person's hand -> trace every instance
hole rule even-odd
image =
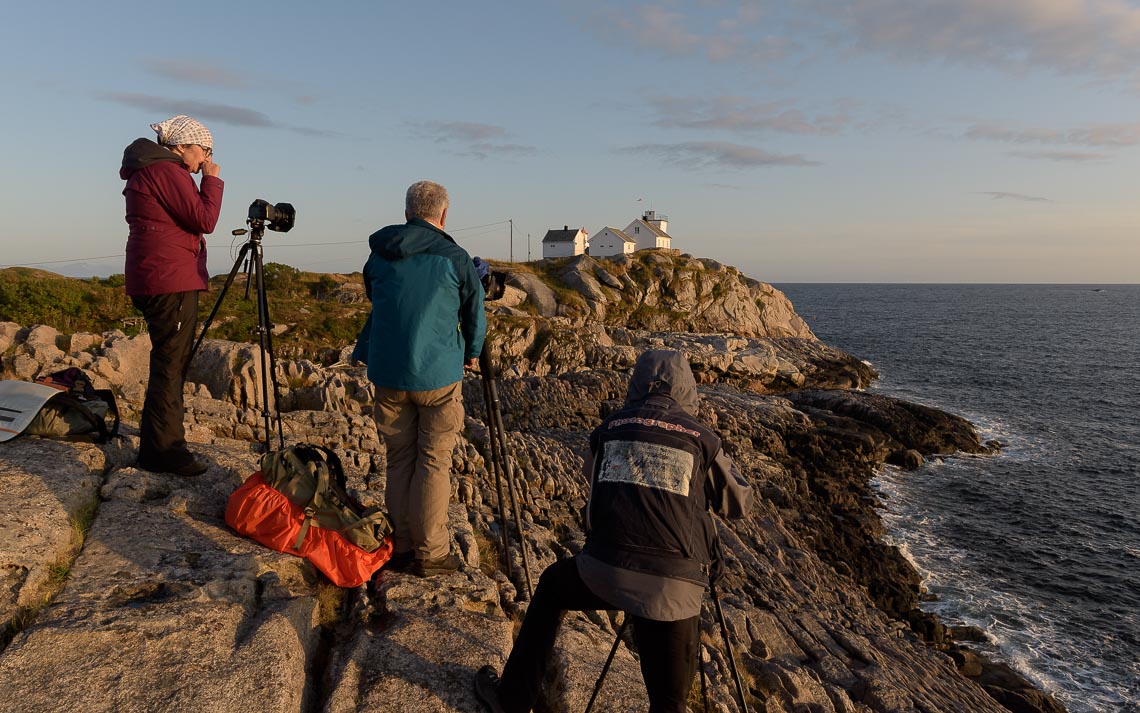
[[[206,158],[199,167],[203,176],[209,176],[218,177],[220,169],[219,165],[213,162],[211,158]]]
[[[464,368],[473,371],[477,370],[478,364],[478,358],[471,358],[466,360],[464,364]]]

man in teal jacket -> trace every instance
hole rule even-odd
[[[406,224],[388,226],[370,236],[371,254],[364,268],[364,287],[373,307],[352,356],[367,363],[369,379],[376,385],[375,422],[387,448],[386,502],[394,527],[393,568],[412,566],[421,577],[458,570],[460,558],[450,551],[447,518],[452,450],[464,420],[461,385],[464,367],[475,368],[485,337],[484,291],[470,256],[444,230],[448,208],[447,190],[437,183],[423,181],[413,184],[406,193]]]

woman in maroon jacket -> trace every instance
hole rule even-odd
[[[125,266],[126,292],[145,317],[152,342],[149,378],[141,421],[138,466],[147,470],[197,476],[207,467],[193,457],[186,444],[184,427],[183,384],[197,324],[199,291],[207,289],[205,234],[213,232],[219,217],[223,191],[218,165],[212,161],[213,137],[205,126],[188,116],[180,115],[150,127],[157,133],[157,142],[141,137],[125,148],[120,176],[125,180],[126,220],[129,226]],[[200,188],[190,175],[201,172]]]

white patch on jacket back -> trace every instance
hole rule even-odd
[[[605,444],[604,455],[598,478],[599,482],[624,483],[659,489],[687,497],[694,461],[693,455],[685,450],[652,443],[629,441],[610,441]]]

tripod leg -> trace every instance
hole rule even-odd
[[[253,254],[254,265],[253,269],[256,280],[258,319],[258,331],[261,365],[261,381],[263,401],[263,408],[262,413],[265,431],[265,447],[267,454],[271,449],[271,435],[269,379],[267,356],[270,347],[268,339],[269,327],[265,297],[263,267],[260,243],[255,248]]]
[[[743,684],[739,673],[728,630],[716,586],[710,577],[710,593],[712,598],[724,641],[726,653],[734,680],[743,713],[749,713]]]
[[[266,352],[268,355],[268,381],[272,386],[272,406],[277,428],[279,443],[279,448],[284,448],[283,431],[279,403],[279,387],[276,376],[276,363],[272,340],[272,323],[270,319],[268,297],[264,286],[263,267],[263,260],[259,244],[255,252],[256,260],[259,321],[259,328],[263,338],[262,352],[263,366],[263,390],[266,394],[266,413],[268,418],[270,403],[265,376],[264,361]],[[267,421],[267,436],[266,441],[268,453],[269,434],[269,426]]]
[[[480,355],[480,369],[485,376],[490,397],[490,404],[488,418],[495,424],[492,433],[496,433],[500,462],[506,473],[508,490],[514,515],[527,588],[528,599],[534,595],[528,555],[522,528],[522,512],[519,506],[519,499],[516,494],[516,482],[513,468],[507,456],[508,451],[499,399],[497,391],[495,371],[486,347]]]
[[[614,658],[630,618],[628,612],[623,618],[622,623],[619,628],[612,647],[595,686],[584,713],[590,713],[604,682],[606,676]]]
[[[219,309],[227,292],[231,286],[240,267],[243,260],[251,248],[250,243],[248,242],[243,245],[235,262],[230,272],[208,317],[204,320],[200,334],[193,347],[189,358],[187,361],[187,368],[201,345],[209,328]]]
[[[495,443],[497,439],[494,433],[493,421],[491,417],[492,402],[487,378],[485,374],[481,378],[483,389],[487,416],[486,420],[488,441],[487,446],[487,459],[492,471],[496,486],[502,556],[506,567],[508,579],[513,579],[512,565],[508,552],[509,544],[507,528],[507,513],[504,507],[503,478],[501,464],[498,457]]]
[[[704,666],[702,651],[702,646],[700,642],[700,631],[698,625],[698,639],[696,648],[697,664],[699,671],[704,713],[710,713],[710,707],[708,693],[708,688],[707,673]],[[704,608],[702,605],[702,615]]]

